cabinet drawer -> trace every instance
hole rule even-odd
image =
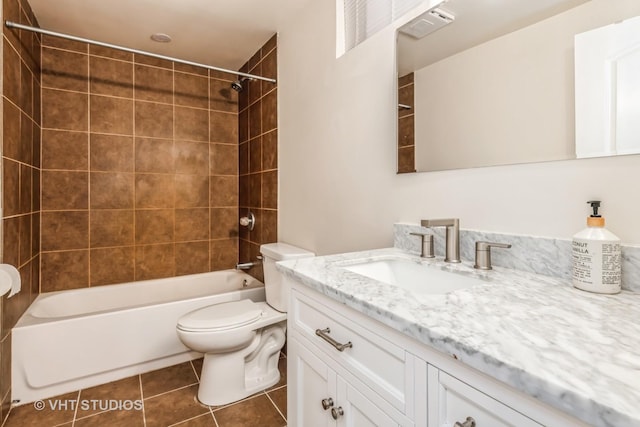
[[[305,337],[338,363],[346,367],[349,372],[370,387],[403,413],[406,409],[406,396],[413,388],[412,363],[408,362],[408,355],[403,349],[365,328],[338,314],[329,307],[294,290],[292,293],[291,304],[289,308],[289,328]],[[340,351],[315,332],[329,329],[324,334],[342,345],[351,342],[351,346]]]
[[[475,422],[476,427],[542,427],[542,425],[463,382],[432,366],[429,366],[429,407],[433,409],[429,414],[429,426],[452,427],[458,421],[462,426],[467,417],[472,417]]]

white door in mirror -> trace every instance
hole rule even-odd
[[[578,158],[640,153],[640,82],[640,16],[589,31],[575,36],[575,84],[576,154]]]

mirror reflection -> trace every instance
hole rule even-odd
[[[399,29],[397,46],[398,88],[398,173],[429,171],[569,159],[576,158],[576,102],[576,92],[574,88],[574,41],[576,35],[640,14],[640,2],[632,0],[497,0],[490,2],[480,2],[469,0],[450,0],[439,5],[436,10],[452,20],[421,39],[415,33],[430,26],[421,19],[434,19],[430,10]],[[624,99],[627,104],[640,98],[629,94]],[[637,129],[626,126],[625,132],[637,135]],[[624,64],[639,63],[638,55]],[[630,88],[630,78],[619,87]],[[635,103],[636,118],[632,123],[640,123]],[[595,155],[621,154],[610,151]]]
[[[640,16],[575,35],[576,154],[578,158],[640,153],[640,55]]]

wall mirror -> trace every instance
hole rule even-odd
[[[576,105],[574,58],[576,35],[640,15],[640,3],[636,0],[448,0],[402,26],[397,33],[398,107],[398,173],[419,172],[571,159],[576,158],[576,137],[586,133],[576,129],[576,116],[584,113]],[[593,104],[591,114],[599,114],[603,133],[623,132],[638,136],[640,117],[640,85],[632,86],[631,78],[640,75],[631,71],[640,65],[640,54],[626,56],[617,81],[627,95],[620,99],[606,99],[607,105]],[[636,113],[624,126],[612,126],[611,112],[624,103]],[[611,142],[601,143],[605,148],[581,157],[632,153],[623,149],[611,149]],[[630,45],[624,48],[628,52],[640,50]],[[593,42],[585,38],[586,47]],[[629,93],[631,87],[639,88]]]

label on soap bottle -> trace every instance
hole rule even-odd
[[[572,245],[573,271],[573,283],[575,287],[589,291],[607,293],[616,293],[620,291],[621,287],[621,250],[619,241],[597,241],[574,238]]]

